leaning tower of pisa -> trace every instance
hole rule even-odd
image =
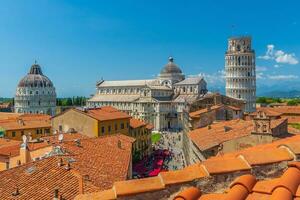
[[[228,39],[228,48],[225,55],[226,93],[227,96],[239,99],[245,100],[246,102],[245,108],[245,112],[252,112],[256,110],[256,82],[255,59],[255,51],[251,47],[251,37],[233,37]]]

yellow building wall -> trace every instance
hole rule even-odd
[[[144,126],[133,129],[130,129],[130,136],[136,139],[135,143],[133,145],[133,152],[135,152],[139,151],[141,154],[141,156],[149,155],[151,152],[151,130],[145,128],[147,127]]]
[[[20,154],[18,156],[10,157],[9,160],[9,168],[12,168],[18,166],[18,162],[22,163],[20,164],[25,164],[26,162],[25,154],[27,154],[27,162],[29,162],[38,157],[40,157],[53,150],[53,147],[51,146],[47,146],[49,147],[46,147],[38,149],[31,151],[21,152],[20,150]],[[6,170],[6,162],[0,162],[0,171]]]
[[[125,135],[129,135],[129,127],[130,119],[128,118],[126,119],[118,119],[114,120],[100,121],[98,123],[99,130],[98,131],[98,136],[110,135],[118,133],[120,133]],[[123,130],[121,127],[123,123],[124,127]],[[104,132],[102,132],[102,128],[104,128]],[[117,129],[114,127],[117,126]],[[110,126],[110,131],[109,129]]]
[[[54,117],[51,121],[53,131],[57,130],[58,132],[60,129],[60,125],[61,127],[63,132],[67,132],[70,128],[72,128],[79,133],[86,135],[90,137],[97,137],[98,135],[98,120],[97,120],[77,111],[71,109],[60,115]]]
[[[4,134],[5,134],[5,138],[7,138],[15,140],[22,140],[22,136],[23,134],[27,135],[31,134],[32,139],[34,139],[47,136],[52,135],[52,132],[51,127],[46,127],[44,128],[35,128],[31,129],[13,130],[6,130]],[[46,131],[47,129],[49,132],[50,133],[45,133]],[[39,130],[39,134],[37,134],[37,130]]]

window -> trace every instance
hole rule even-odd
[[[108,128],[108,132],[111,132],[111,126],[109,124]]]
[[[124,129],[124,123],[121,123],[121,129]]]
[[[59,125],[59,131],[61,132],[63,130],[62,125]]]
[[[44,129],[44,133],[49,134],[50,133],[50,129]]]
[[[39,134],[40,133],[38,128],[36,131],[36,134]]]
[[[115,123],[115,130],[118,130],[118,125],[119,124]]]
[[[105,129],[105,127],[103,125],[101,128],[101,131],[104,135]]]
[[[127,128],[129,128],[129,123],[127,121]]]
[[[24,131],[21,131],[21,136],[25,135],[24,134]]]
[[[14,130],[12,133],[12,137],[15,137],[16,136],[16,132]]]

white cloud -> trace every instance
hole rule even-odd
[[[265,79],[264,73],[260,72],[261,73],[257,73],[256,76],[257,79]]]
[[[278,63],[290,64],[293,65],[298,64],[299,61],[298,60],[294,53],[285,53],[284,51],[280,50],[275,50],[275,45],[271,44],[267,45],[267,50],[264,56],[258,56],[259,59],[268,60],[275,60],[277,64]]]
[[[261,66],[256,66],[256,72],[260,72],[267,71],[267,67]]]
[[[277,68],[281,67],[281,65],[275,64],[274,67]]]
[[[268,75],[268,78],[272,80],[287,80],[298,79],[298,76],[296,75]]]
[[[209,84],[213,84],[224,83],[225,77],[225,72],[224,70],[220,70],[216,73],[211,74],[203,73],[199,74],[199,75],[204,77],[205,81]]]

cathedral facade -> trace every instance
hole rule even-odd
[[[110,81],[102,80],[97,83],[97,92],[92,98],[88,100],[87,105],[90,108],[105,106],[113,106],[128,113],[132,116],[146,121],[154,125],[154,130],[177,129],[183,129],[183,111],[187,109],[190,104],[200,98],[203,98],[207,93],[207,82],[200,76],[186,78],[179,67],[174,63],[174,59],[170,56],[168,63],[165,65],[156,79],[138,80],[130,80]]]
[[[44,114],[55,115],[56,103],[56,93],[55,88],[52,82],[48,77],[43,74],[40,66],[36,63],[31,66],[29,73],[21,79],[17,87],[14,102],[14,111],[17,113],[37,113]]]

